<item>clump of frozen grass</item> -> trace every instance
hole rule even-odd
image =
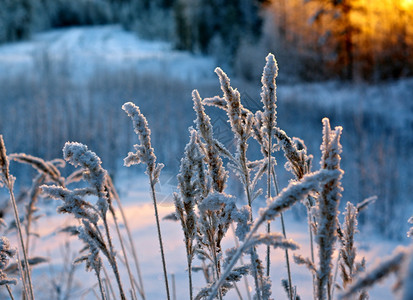
[[[250,163],[247,156],[248,142],[249,138],[252,137],[252,129],[254,122],[254,115],[249,111],[245,109],[241,103],[240,94],[237,90],[231,87],[229,78],[222,69],[216,67],[215,72],[217,73],[226,104],[225,108],[228,118],[236,143],[236,151],[230,165],[234,172],[238,177],[244,188],[248,205],[251,209],[253,201],[262,193],[262,190],[254,191],[254,188],[251,173],[253,169],[249,167]],[[256,249],[252,248],[250,251],[251,263],[252,267],[251,269],[255,285],[256,297],[260,300],[262,296],[263,287],[269,283],[269,276],[264,276],[263,269],[261,261],[256,253]],[[275,99],[273,99],[273,112],[266,116],[268,122],[268,117],[272,117],[275,123]],[[253,220],[252,214],[250,214],[250,222]],[[271,105],[269,100],[266,105]],[[263,173],[256,172],[262,176]],[[266,164],[264,160],[262,164]]]
[[[277,194],[278,188],[274,169],[275,161],[271,153],[279,147],[273,146],[273,139],[280,137],[276,134],[282,132],[284,137],[292,144],[291,140],[286,134],[276,127],[276,85],[275,80],[278,74],[278,67],[274,56],[270,53],[266,59],[266,63],[261,80],[262,84],[261,101],[263,105],[263,111],[258,111],[254,114],[241,104],[240,93],[231,87],[229,78],[219,67],[215,70],[220,80],[223,97],[217,96],[200,101],[199,93],[195,92],[195,110],[198,116],[197,123],[203,120],[209,121],[209,117],[204,114],[202,104],[218,107],[226,111],[236,143],[236,152],[232,155],[222,146],[217,147],[219,154],[230,160],[229,166],[239,178],[244,188],[250,210],[253,201],[262,193],[262,189],[255,190],[256,185],[263,175],[267,172],[267,201],[271,202],[272,180]],[[251,249],[251,269],[255,281],[256,297],[261,300],[263,287],[269,284],[270,256],[270,247],[267,247],[267,255],[266,274],[264,275],[262,264],[254,249]],[[256,161],[249,161],[247,155],[250,137],[254,137],[259,144],[264,159]],[[306,165],[301,168],[306,170],[301,172],[300,178],[309,172],[310,159],[305,154],[305,150],[299,151],[293,146],[297,155],[290,160],[296,165],[305,160]],[[285,253],[289,286],[292,286],[288,249]],[[196,126],[205,140],[203,132],[208,128],[208,133],[213,132],[210,123]],[[286,238],[286,232],[282,212],[280,216],[284,238]],[[293,300],[293,287],[289,293],[289,298]],[[267,223],[267,234],[270,234],[270,223]],[[249,222],[253,221],[252,214],[249,214]],[[214,143],[220,145],[219,141]]]
[[[228,230],[229,227],[233,220],[233,215],[237,214],[234,198],[224,193],[228,173],[224,168],[222,159],[220,154],[229,159],[234,163],[238,164],[237,159],[218,141],[213,136],[213,130],[209,116],[205,115],[205,110],[198,92],[196,90],[192,93],[194,104],[194,109],[197,117],[195,121],[199,136],[204,140],[197,139],[199,147],[204,155],[208,173],[208,179],[201,179],[204,183],[198,204],[198,211],[199,215],[198,219],[197,252],[204,260],[209,260],[214,271],[212,277],[216,279],[221,275],[222,259],[222,250],[221,243]],[[235,280],[241,278],[245,273],[233,277],[234,281],[228,281],[223,288],[218,290],[218,297],[221,299],[230,288],[234,287]],[[200,291],[197,298],[208,296],[209,287]],[[202,174],[203,168],[197,174]],[[208,186],[211,181],[212,187]],[[201,178],[205,178],[204,174]]]
[[[223,193],[227,175],[222,166],[222,161],[219,157],[212,138],[212,132],[205,133],[212,129],[206,119],[200,121],[204,116],[202,107],[198,111],[198,128],[204,128],[205,143],[201,142],[195,129],[190,129],[191,135],[190,140],[185,149],[185,155],[181,162],[180,174],[178,176],[178,186],[180,193],[174,195],[176,214],[180,220],[184,233],[187,252],[190,286],[190,296],[192,300],[192,285],[191,278],[192,260],[195,253],[204,260],[210,262],[211,269],[213,270],[212,277],[217,278],[221,275],[222,255],[222,240],[226,234],[233,219],[233,214],[237,213],[234,198]],[[240,279],[245,272],[228,280],[224,288],[219,290],[219,298],[223,297],[228,290],[233,287],[232,283]],[[196,300],[207,295],[208,287],[197,294]],[[201,101],[194,91],[195,108]],[[207,167],[203,165],[205,159]]]
[[[341,174],[335,170],[322,170],[306,175],[301,182],[291,182],[288,187],[282,190],[280,194],[274,198],[272,202],[264,209],[260,209],[260,217],[255,222],[253,226],[248,233],[243,243],[236,250],[222,275],[211,288],[211,295],[208,299],[212,300],[214,295],[217,293],[218,289],[224,282],[226,277],[228,276],[243,252],[247,250],[251,246],[250,242],[261,225],[266,221],[272,220],[284,211],[292,207],[296,203],[303,200],[309,193],[320,188],[320,183],[324,183],[338,177]],[[269,296],[267,293],[267,299]]]
[[[231,91],[234,97],[226,97],[223,104],[218,96],[214,101],[227,111],[232,121],[233,132],[238,138],[238,150],[233,156],[222,144],[213,137],[213,131],[209,116],[206,115],[201,98],[196,90],[192,93],[194,104],[194,108],[197,117],[195,122],[198,131],[199,139],[190,138],[195,142],[203,155],[206,168],[205,170],[202,160],[198,160],[197,174],[193,174],[194,178],[198,178],[199,186],[196,204],[198,208],[196,216],[197,238],[197,246],[196,250],[201,259],[210,261],[213,272],[208,278],[215,278],[215,280],[220,277],[223,257],[221,242],[233,221],[238,222],[237,234],[241,240],[245,234],[240,228],[249,228],[248,222],[252,219],[251,209],[242,208],[238,210],[235,205],[234,198],[224,193],[228,173],[224,168],[221,156],[230,160],[233,168],[237,169],[238,176],[251,187],[249,177],[244,177],[245,172],[241,171],[251,166],[246,157],[245,150],[242,158],[239,154],[248,146],[246,142],[250,134],[244,134],[251,131],[252,116],[249,112],[249,117],[245,114],[246,110],[240,105],[239,94],[229,86],[229,80],[223,72],[218,69],[215,71],[227,81],[227,90]],[[242,266],[243,273],[237,270],[237,275],[233,274],[218,290],[218,298],[222,298],[230,288],[236,287],[234,283],[249,271],[250,267]],[[206,287],[198,294],[196,298],[205,297],[209,294],[210,287]],[[247,188],[246,192],[250,205],[252,202],[250,195],[252,188]],[[255,269],[255,277],[258,284],[257,264],[250,269]],[[182,210],[180,203],[176,201],[177,211]],[[245,118],[249,119],[250,126],[245,126]],[[254,263],[260,259],[253,258]],[[231,105],[235,109],[228,109]],[[263,167],[259,177],[263,174]]]
[[[126,299],[121,280],[117,263],[116,256],[108,223],[107,214],[110,205],[106,184],[106,180],[107,172],[102,168],[100,158],[81,143],[67,142],[63,149],[63,153],[64,159],[74,166],[80,166],[83,170],[83,178],[90,183],[90,187],[78,189],[70,190],[64,187],[54,185],[48,186],[42,186],[43,191],[49,196],[53,198],[62,200],[64,202],[62,206],[58,207],[58,212],[73,214],[75,218],[80,221],[80,225],[76,229],[78,237],[87,245],[89,253],[78,258],[76,262],[86,261],[86,270],[94,270],[97,277],[102,298],[106,298],[100,275],[102,267],[102,260],[99,254],[102,253],[107,259],[114,273],[119,290],[121,299]],[[98,198],[96,204],[93,204],[83,198],[92,195]],[[98,224],[101,220],[104,226],[104,235],[101,231]]]
[[[331,299],[334,284],[332,273],[333,266],[332,259],[337,236],[338,223],[337,220],[339,202],[341,198],[341,180],[343,172],[340,168],[340,155],[342,150],[340,140],[342,128],[337,126],[334,131],[331,130],[329,120],[326,118],[323,119],[323,141],[321,147],[322,155],[320,164],[322,170],[336,171],[337,176],[328,181],[323,184],[319,194],[314,199],[311,197],[307,198],[307,204],[310,208],[311,218],[309,218],[310,226],[310,230],[314,231],[315,240],[318,245],[318,266],[315,265],[313,250],[311,245],[311,259],[299,256],[295,257],[296,263],[306,265],[313,274],[315,280],[313,284],[315,299]],[[300,172],[294,171],[296,177],[300,177]],[[304,163],[300,166],[306,166],[305,159],[301,160]],[[291,152],[296,152],[293,147]],[[286,154],[287,158],[292,155]],[[353,231],[348,234],[354,234]]]
[[[121,107],[127,114],[132,119],[135,133],[137,134],[141,143],[140,145],[134,145],[136,152],[129,152],[127,157],[124,160],[124,165],[128,167],[132,165],[143,163],[147,166],[146,171],[150,182],[151,192],[154,208],[157,227],[158,237],[161,253],[162,262],[167,299],[169,300],[170,296],[166,263],[163,244],[156,198],[155,186],[159,179],[160,173],[164,165],[156,162],[156,157],[153,149],[151,145],[151,132],[148,126],[147,120],[136,105],[130,102],[127,102]]]
[[[267,58],[267,62],[263,72],[261,100],[263,104],[263,111],[259,111],[254,114],[241,104],[239,92],[231,87],[229,78],[219,67],[215,70],[220,80],[223,97],[217,96],[202,101],[197,91],[193,91],[194,107],[197,114],[196,124],[199,134],[213,152],[205,152],[207,157],[221,156],[229,160],[229,166],[238,176],[244,187],[248,205],[251,210],[253,200],[261,194],[261,190],[254,191],[256,185],[263,174],[267,173],[267,193],[268,205],[271,206],[272,199],[271,194],[271,174],[273,178],[275,188],[278,195],[278,189],[273,165],[275,164],[271,154],[276,147],[272,143],[273,136],[277,139],[287,158],[287,169],[291,169],[297,180],[297,185],[310,172],[312,156],[307,154],[305,145],[299,138],[290,139],[285,132],[276,127],[276,91],[275,79],[278,72],[278,68],[274,56],[270,54]],[[203,105],[209,105],[218,107],[226,111],[236,143],[236,151],[233,155],[212,137],[213,132],[209,117],[204,112]],[[254,278],[257,299],[268,298],[271,292],[267,287],[270,283],[269,272],[269,253],[267,249],[267,276],[264,275],[261,261],[257,255],[255,248],[249,247],[251,259],[251,272]],[[249,144],[249,139],[252,135],[260,145],[264,158],[259,161],[252,162],[248,160],[247,151]],[[288,254],[286,248],[286,260],[288,272],[288,295],[291,300],[297,297],[295,289],[292,285]],[[339,134],[337,134],[337,147],[328,146],[325,152],[325,160],[331,163],[326,155],[330,155],[339,161],[339,153],[334,154],[335,149],[340,147],[338,142]],[[313,190],[308,190],[305,198],[309,212],[315,203]],[[239,226],[250,230],[253,221],[252,214],[249,212],[249,222],[239,222]],[[281,217],[284,238],[287,238],[281,211],[275,213],[266,219],[271,220],[276,216]],[[330,168],[337,176],[333,178],[338,182],[342,172],[332,167]],[[238,232],[237,235],[241,241],[245,241],[247,234]],[[326,195],[327,191],[325,186],[320,191],[320,195]],[[296,202],[287,201],[282,204],[288,207]],[[338,201],[335,201],[334,211],[337,215]],[[233,222],[241,214],[236,210]],[[220,298],[219,283],[216,292]],[[267,234],[270,234],[269,224],[267,226]],[[309,215],[309,225],[313,218]],[[314,254],[310,263],[314,263]],[[224,286],[225,278],[220,283]],[[320,247],[324,250],[329,247]],[[334,245],[334,240],[330,239]]]

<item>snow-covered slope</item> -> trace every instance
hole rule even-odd
[[[124,31],[120,26],[112,25],[110,26],[84,27],[77,27],[52,31],[35,35],[31,40],[0,46],[0,79],[5,77],[18,76],[24,74],[39,74],[43,68],[59,68],[63,74],[70,77],[74,83],[81,83],[93,75],[97,69],[103,72],[133,68],[139,74],[168,74],[169,77],[193,81],[212,75],[215,66],[214,59],[193,55],[187,52],[173,50],[171,44],[164,42],[142,40],[132,33]]]

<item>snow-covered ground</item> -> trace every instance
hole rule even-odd
[[[35,35],[31,40],[4,45],[0,45],[0,79],[5,77],[18,76],[25,74],[38,74],[45,68],[54,68],[58,67],[62,74],[72,79],[74,83],[80,84],[87,81],[97,70],[108,71],[116,71],[134,69],[138,74],[165,75],[175,78],[192,81],[212,76],[215,65],[213,59],[202,56],[197,56],[181,51],[175,51],[169,43],[157,41],[145,41],[133,34],[125,31],[119,26],[77,27],[66,29],[55,30]]]

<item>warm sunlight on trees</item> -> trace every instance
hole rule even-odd
[[[413,0],[401,0],[400,2],[401,6],[405,9],[413,9]]]
[[[387,0],[379,1],[357,0],[289,0],[272,0],[270,7],[274,22],[274,36],[275,44],[304,61],[310,67],[316,67],[318,76],[324,78],[334,75],[347,80],[359,79],[370,80],[377,80],[407,76],[413,74],[413,0]]]

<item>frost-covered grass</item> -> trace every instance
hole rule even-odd
[[[343,129],[339,126],[332,129],[327,118],[323,118],[320,165],[315,160],[301,139],[289,137],[287,132],[278,127],[277,97],[275,80],[278,74],[278,68],[273,55],[268,55],[262,78],[261,108],[253,112],[243,104],[239,91],[233,88],[227,75],[219,68],[215,69],[220,81],[222,93],[214,97],[204,97],[196,90],[192,92],[195,125],[189,128],[189,140],[181,160],[174,191],[160,191],[163,164],[157,162],[156,151],[152,146],[150,124],[137,106],[128,102],[122,107],[132,119],[139,142],[125,159],[125,166],[144,163],[147,177],[138,177],[140,186],[144,180],[149,192],[138,196],[152,199],[153,206],[126,201],[126,209],[122,209],[119,201],[122,197],[136,198],[132,188],[122,185],[118,193],[100,158],[81,143],[67,142],[63,149],[63,159],[78,169],[65,178],[60,171],[65,167],[63,160],[45,160],[22,154],[7,154],[1,135],[0,152],[1,181],[9,190],[15,214],[15,226],[19,233],[18,253],[25,257],[23,265],[31,264],[29,268],[7,266],[14,254],[7,239],[2,239],[0,250],[2,257],[0,284],[5,286],[10,295],[22,293],[29,299],[43,296],[45,292],[40,287],[41,276],[30,276],[38,273],[36,264],[44,263],[44,259],[34,257],[29,244],[29,239],[41,249],[48,249],[43,237],[30,237],[36,232],[34,226],[41,210],[36,208],[39,198],[55,198],[61,205],[56,209],[59,213],[71,215],[68,224],[63,223],[58,229],[79,239],[83,245],[75,244],[77,254],[76,263],[85,264],[87,271],[93,271],[92,283],[83,291],[71,265],[72,259],[61,258],[63,268],[61,281],[52,281],[54,285],[50,292],[55,298],[92,296],[103,299],[145,299],[172,298],[208,299],[241,298],[269,299],[273,297],[291,299],[334,299],[349,296],[366,299],[369,287],[391,273],[396,273],[396,295],[408,300],[411,292],[411,261],[413,254],[411,247],[397,249],[392,256],[372,266],[358,249],[357,238],[358,215],[376,205],[372,202],[366,207],[348,202],[344,210],[345,218],[341,218],[340,205],[343,200],[341,155],[343,150],[341,139]],[[9,159],[33,166],[38,172],[27,195],[21,198],[29,200],[21,219],[17,214],[12,173],[9,168]],[[229,148],[217,138],[213,120],[206,112],[206,105],[225,111],[234,144]],[[275,151],[285,155],[285,169],[292,173],[292,179],[285,185],[277,180],[280,167],[276,164]],[[305,218],[298,224],[283,216],[297,206],[304,208]],[[9,288],[15,281],[10,276],[20,268],[22,290]],[[260,157],[251,158],[250,149],[259,148]],[[141,237],[136,231],[143,225],[143,244],[136,243]],[[241,193],[232,193],[235,181],[239,182]],[[155,220],[148,219],[148,213],[155,210]],[[175,233],[179,223],[181,228],[180,239]],[[57,242],[50,244],[55,254]],[[156,231],[145,230],[155,224]],[[289,225],[290,221],[298,227],[293,230]],[[129,234],[135,236],[131,241],[125,237]],[[159,283],[164,285],[163,293]]]

